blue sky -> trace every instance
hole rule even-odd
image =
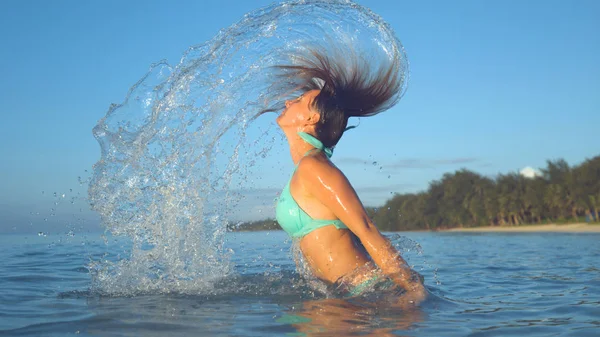
[[[411,74],[408,91],[396,107],[376,117],[361,120],[360,127],[347,133],[336,149],[334,162],[345,171],[366,204],[379,205],[393,192],[410,192],[426,189],[429,181],[462,167],[488,175],[519,170],[525,166],[544,167],[546,159],[563,158],[573,165],[600,153],[600,62],[600,1],[356,1],[372,9],[390,23],[407,50]],[[35,231],[41,228],[64,229],[65,223],[84,217],[93,228],[94,220],[81,200],[69,206],[69,198],[85,195],[87,186],[78,183],[78,178],[87,179],[92,166],[99,158],[99,147],[90,130],[105,113],[110,103],[122,101],[128,90],[147,70],[151,63],[166,59],[175,64],[187,47],[206,41],[253,9],[267,5],[272,1],[63,1],[9,1],[0,2],[0,94],[2,121],[0,125],[0,232]],[[253,195],[265,195],[268,201],[285,181],[292,167],[284,151],[273,151],[265,164],[285,172],[279,176],[262,179]],[[262,203],[250,211],[264,208],[262,215],[268,214],[271,204]]]

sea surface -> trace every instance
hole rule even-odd
[[[105,242],[96,234],[42,235],[0,235],[0,336],[600,336],[600,234],[534,233],[415,233],[389,234],[397,245],[404,247],[406,258],[425,278],[430,295],[425,302],[413,309],[399,309],[391,304],[394,298],[373,296],[351,299],[335,298],[312,288],[297,271],[288,240],[283,232],[227,233],[225,242],[233,272],[214,282],[211,287],[197,293],[169,293],[109,294],[94,292],[90,267],[92,262],[110,256],[116,241]]]

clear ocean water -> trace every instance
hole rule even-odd
[[[407,252],[408,261],[424,275],[431,296],[413,311],[396,309],[376,297],[349,299],[332,298],[311,288],[297,272],[288,240],[283,232],[255,232],[251,233],[227,233],[225,245],[234,271],[221,279],[215,277],[211,287],[197,293],[180,293],[100,294],[92,289],[91,261],[111,257],[121,247],[111,240],[106,244],[98,235],[76,236],[0,235],[0,336],[473,336],[600,336],[600,234],[530,233],[521,234],[489,233],[402,233],[402,237],[393,237],[396,242],[409,239],[421,245],[422,253]]]

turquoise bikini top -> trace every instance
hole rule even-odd
[[[293,198],[290,192],[290,187],[291,177],[279,197],[276,208],[276,217],[277,221],[284,231],[294,238],[300,238],[319,228],[330,225],[334,225],[337,229],[347,229],[347,226],[343,224],[340,220],[314,219],[309,216],[297,203]],[[322,150],[328,157],[332,157],[332,149],[324,147],[321,141],[309,134],[302,132],[298,132],[299,136],[305,141],[315,147],[316,150]],[[311,149],[303,156],[305,156],[315,149]],[[297,166],[297,164],[292,174],[292,178]]]

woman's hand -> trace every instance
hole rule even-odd
[[[404,309],[408,309],[412,307],[417,306],[426,299],[427,295],[427,291],[422,283],[418,282],[410,285],[410,290],[407,289],[407,292],[401,296],[398,303],[400,307]]]
[[[401,283],[403,288],[407,291],[399,298],[398,305],[403,309],[408,309],[411,307],[418,306],[421,302],[425,300],[427,296],[427,290],[424,285],[424,279],[422,275],[414,270],[410,270],[410,275],[409,279],[404,279]]]
[[[406,264],[402,264],[402,272],[392,274],[390,277],[394,282],[407,291],[401,296],[400,301],[401,306],[404,308],[417,305],[423,301],[427,296],[427,291],[424,285],[424,279],[421,274],[409,268]]]

